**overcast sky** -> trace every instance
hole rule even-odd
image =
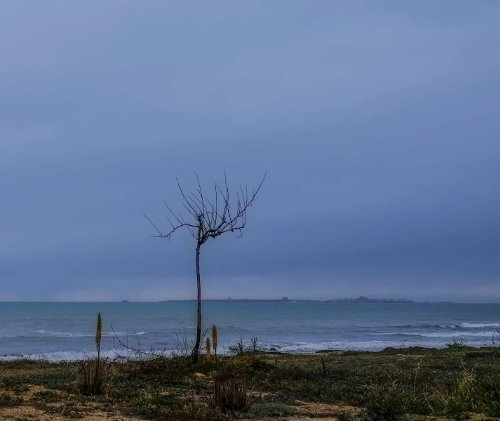
[[[229,235],[207,243],[201,251],[205,298],[258,297],[331,298],[356,296],[412,298],[422,300],[500,301],[500,3],[496,1],[348,2],[318,1],[60,1],[4,1],[0,6],[0,300],[158,300],[195,298],[194,243],[187,232],[178,232],[171,241],[155,239],[143,212],[167,229],[164,200],[177,210],[182,209],[174,178],[178,177],[187,189],[194,188],[194,170],[205,184],[222,181],[226,170],[231,185],[256,185],[266,170],[269,177],[249,214],[243,238]]]

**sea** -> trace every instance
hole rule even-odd
[[[330,350],[352,350],[375,351],[390,347],[445,347],[449,344],[458,343],[476,347],[500,345],[500,304],[419,303],[409,302],[342,302],[278,300],[274,301],[230,300],[215,300],[203,302],[204,334],[214,324],[218,329],[219,353],[230,353],[238,342],[250,347],[253,337],[258,348],[269,351],[296,353],[312,353]],[[102,353],[108,358],[141,357],[162,354],[183,354],[192,345],[195,333],[195,319],[196,303],[192,301],[169,301],[153,303],[121,302],[68,303],[0,302],[0,361],[21,358],[46,359],[51,361],[76,360],[95,356],[95,330],[97,314],[101,313],[103,321]]]

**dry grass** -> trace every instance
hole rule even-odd
[[[84,395],[98,395],[103,393],[105,385],[105,380],[108,370],[108,364],[104,361],[100,359],[89,359],[80,362],[78,371],[79,375],[78,382],[78,390]]]
[[[461,348],[441,350],[409,349],[399,350],[393,349],[378,353],[354,353],[301,356],[285,355],[276,356],[250,353],[232,357],[219,356],[218,361],[202,359],[195,367],[189,358],[158,358],[145,361],[134,361],[109,363],[105,390],[99,395],[82,395],[79,390],[79,364],[38,362],[24,360],[0,364],[0,419],[153,419],[157,420],[274,419],[311,419],[315,418],[348,420],[363,419],[380,420],[403,419],[500,419],[500,353],[495,348],[481,349]],[[233,375],[235,379],[245,378],[245,386],[238,380],[232,384],[220,382],[222,378],[229,379]],[[219,405],[211,404],[217,394]],[[219,392],[214,384],[219,381]]]
[[[245,379],[243,376],[239,376],[232,374],[234,375],[221,375],[215,377],[214,384],[214,395],[213,402],[215,407],[223,411],[247,411],[249,404],[248,399],[247,384]]]

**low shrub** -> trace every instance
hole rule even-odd
[[[244,411],[248,409],[248,397],[246,380],[243,376],[239,376],[230,374],[228,375],[220,375],[215,378],[214,387],[214,406],[223,411]]]
[[[81,362],[79,366],[78,389],[84,395],[97,395],[102,393],[104,389],[104,383],[108,369],[108,365],[105,361],[98,359],[89,359]]]

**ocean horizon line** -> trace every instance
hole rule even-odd
[[[500,304],[500,300],[496,301],[463,301],[432,299],[420,300],[416,299],[396,298],[369,298],[363,297],[349,298],[313,299],[301,298],[281,297],[283,298],[211,298],[203,299],[204,302],[292,302],[344,303],[352,303],[356,304],[371,303],[415,304]],[[119,299],[113,300],[0,300],[0,304],[15,303],[21,304],[26,303],[54,304],[57,303],[80,303],[84,304],[103,303],[121,303],[142,304],[151,303],[151,304],[175,302],[197,302],[193,297],[188,299],[174,299],[152,300]]]

